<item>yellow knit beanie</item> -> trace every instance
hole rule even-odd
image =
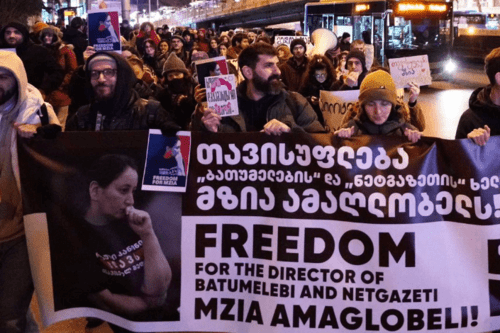
[[[397,103],[397,92],[395,84],[393,79],[390,74],[382,70],[378,70],[374,72],[367,75],[363,80],[361,84],[360,89],[359,101],[363,105],[371,101],[378,100],[383,100],[388,101],[395,106]]]

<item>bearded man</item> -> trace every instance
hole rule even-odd
[[[271,45],[261,42],[256,42],[242,51],[238,59],[238,64],[245,79],[238,87],[238,99],[239,115],[221,118],[213,109],[205,109],[201,118],[202,127],[213,132],[240,132],[263,131],[268,134],[278,135],[294,130],[310,132],[323,132],[324,128],[319,122],[315,113],[311,106],[303,96],[297,93],[285,90],[280,80],[280,70],[278,66],[278,57],[277,52]]]

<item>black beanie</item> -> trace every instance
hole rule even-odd
[[[298,38],[293,40],[292,41],[290,45],[290,50],[293,54],[293,50],[295,46],[299,44],[303,46],[306,50],[307,48],[305,41],[302,39]]]
[[[356,50],[352,50],[354,51],[349,52],[346,58],[346,67],[348,62],[350,58],[356,58],[362,63],[363,71],[363,72],[366,71],[366,63],[365,56],[363,52]]]

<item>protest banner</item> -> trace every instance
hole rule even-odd
[[[196,70],[198,81],[202,88],[205,88],[205,78],[210,76],[227,75],[229,74],[229,71],[225,56],[217,57],[195,61]]]
[[[163,136],[160,130],[149,130],[146,162],[141,190],[173,192],[186,192],[186,179],[188,175],[190,148],[191,141],[190,138],[190,132],[184,131],[177,132],[176,137],[167,137]]]
[[[96,51],[113,51],[121,53],[121,47],[119,23],[119,16],[118,11],[97,10],[88,12],[88,27],[89,45],[93,46]]]
[[[217,114],[223,117],[238,115],[239,113],[236,86],[236,79],[234,75],[226,75],[222,76],[206,77],[205,80],[207,89],[206,93],[208,105],[210,108],[214,109]]]
[[[68,219],[64,214],[74,213],[75,184],[83,184],[77,175],[87,169],[105,153],[126,154],[142,162],[147,140],[147,132],[99,132],[95,133],[64,133],[56,140],[20,140],[19,154],[26,226],[35,281],[45,323],[77,316],[100,317],[136,331],[300,332],[322,332],[326,330],[366,332],[486,332],[500,327],[500,231],[498,227],[500,212],[498,149],[500,138],[492,137],[486,146],[480,147],[467,140],[445,140],[423,137],[416,145],[401,137],[361,136],[343,140],[328,134],[284,133],[278,137],[258,133],[220,134],[193,132],[188,189],[182,200],[182,223],[171,216],[180,206],[177,194],[139,191],[136,206],[150,213],[161,247],[174,246],[163,251],[172,266],[172,282],[180,283],[180,292],[169,289],[167,298],[175,293],[181,302],[168,305],[179,309],[180,318],[169,312],[146,322],[107,313],[95,305],[83,307],[65,291],[82,282],[66,248],[73,238],[62,232],[72,223],[82,222],[82,218]],[[177,238],[175,246],[160,237]],[[181,251],[175,250],[181,237]],[[126,268],[128,263],[114,260]]]
[[[320,107],[324,117],[326,130],[330,132],[334,132],[339,129],[343,118],[349,107],[357,101],[359,96],[359,90],[347,90],[345,91],[320,91],[320,100],[319,98]]]
[[[419,86],[430,85],[432,82],[427,54],[417,56],[389,59],[389,64],[390,72],[395,82],[397,88],[409,87],[409,82],[416,82]]]

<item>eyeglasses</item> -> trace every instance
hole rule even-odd
[[[100,78],[101,74],[103,74],[105,79],[109,79],[115,76],[117,72],[117,70],[115,69],[106,69],[101,71],[93,70],[90,73],[90,77],[95,80]]]
[[[315,76],[314,74],[315,78],[319,79],[322,78],[326,78],[327,76],[327,74],[315,74]]]

